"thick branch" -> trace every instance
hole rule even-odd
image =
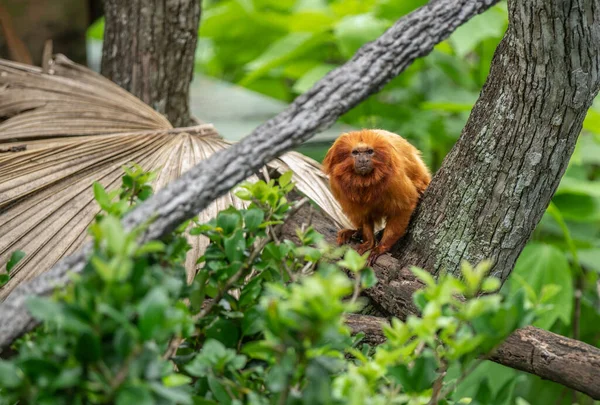
[[[145,222],[152,217],[157,218],[143,236],[143,241],[159,238],[168,234],[184,221],[194,216],[208,206],[213,200],[227,192],[265,164],[285,152],[311,138],[317,131],[333,124],[336,119],[376,91],[404,70],[417,58],[428,54],[436,44],[447,38],[458,26],[494,4],[499,0],[436,0],[401,19],[377,40],[362,47],[349,62],[330,73],[305,94],[294,101],[290,107],[276,117],[257,128],[252,134],[230,148],[217,153],[194,167],[141,205],[123,220],[128,229]],[[0,350],[6,347],[16,338],[36,325],[25,307],[26,296],[49,294],[55,286],[68,282],[67,271],[81,271],[91,251],[89,244],[73,255],[64,259],[39,277],[16,288],[0,306]]]
[[[500,364],[536,375],[542,378],[556,382],[586,394],[595,399],[600,399],[600,350],[588,344],[561,336],[548,331],[533,327],[525,327],[514,332],[496,351],[491,357],[491,360]],[[371,316],[351,314],[347,316],[347,323],[354,333],[365,332],[365,343],[373,345],[380,344],[386,340],[381,328],[386,319]]]

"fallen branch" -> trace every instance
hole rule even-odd
[[[586,394],[595,399],[600,399],[600,350],[592,346],[582,342],[564,337],[548,331],[529,326],[515,331],[496,351],[490,358],[494,362],[556,382]],[[347,317],[347,324],[354,334],[361,332],[365,333],[364,342],[373,345],[381,344],[385,339],[381,327],[386,320],[382,318],[365,315],[351,314]]]

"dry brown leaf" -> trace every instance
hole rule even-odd
[[[48,75],[36,67],[0,60],[0,116],[5,119],[0,124],[0,269],[4,267],[13,251],[22,249],[27,255],[11,272],[11,279],[0,291],[0,302],[21,282],[32,278],[47,270],[61,258],[76,251],[88,237],[87,229],[100,209],[93,199],[92,184],[97,180],[109,190],[120,186],[123,165],[133,162],[158,173],[153,185],[157,190],[216,151],[228,147],[230,143],[222,139],[211,125],[206,124],[188,128],[173,128],[165,118],[135,97],[103,77],[59,55],[50,61]],[[330,193],[326,179],[318,163],[300,154],[291,152],[268,164],[280,172],[293,170],[298,190],[313,200],[341,226],[347,226],[348,222]],[[217,200],[200,214],[200,221],[206,221],[232,204],[239,208],[245,205],[230,192]],[[193,248],[187,259],[188,279],[192,280],[196,270],[196,260],[207,246],[204,237],[189,236]]]

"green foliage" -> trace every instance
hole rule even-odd
[[[424,0],[205,0],[196,61],[197,70],[288,102],[306,91],[329,72],[347,61],[358,47],[373,39],[398,19],[425,4]],[[556,309],[544,313],[535,324],[567,336],[579,335],[580,339],[596,346],[600,345],[596,326],[600,321],[600,301],[596,287],[600,274],[600,106],[598,99],[589,111],[577,147],[548,212],[543,218],[529,245],[520,256],[513,274],[503,288],[503,292],[511,296],[522,293]],[[427,162],[435,171],[458,138],[470,111],[488,75],[493,54],[507,26],[506,3],[502,2],[457,29],[447,40],[437,45],[430,55],[417,61],[401,75],[343,117],[342,121],[357,127],[380,127],[402,134],[421,150]],[[470,377],[472,389],[458,390],[480,402],[494,404],[515,403],[516,399],[498,392],[497,377],[503,373],[511,375],[511,381],[516,381],[516,373],[495,365],[493,369],[476,370]],[[533,403],[549,403],[563,397],[563,403],[570,403],[571,395],[561,395],[561,389],[552,383],[520,375],[518,395]],[[321,161],[329,145],[308,144],[300,150]],[[101,20],[89,30],[90,37],[102,38],[103,24]],[[579,331],[574,330],[573,315],[578,304],[581,310]],[[279,258],[282,253],[270,245],[264,249]],[[309,254],[318,254],[318,250],[303,249]],[[361,279],[370,279],[369,273],[364,273]],[[549,393],[542,400],[540,392]],[[576,300],[578,289],[582,300]]]
[[[29,310],[34,317],[43,322],[43,328],[17,343],[18,355],[10,361],[0,361],[0,382],[2,403],[60,404],[97,403],[128,403],[134,396],[140,403],[189,403],[189,388],[172,386],[180,374],[175,373],[167,360],[161,358],[161,349],[173,335],[190,336],[195,327],[187,307],[179,300],[188,293],[183,262],[188,245],[179,230],[164,242],[154,241],[141,245],[135,241],[141,229],[125,232],[115,213],[123,214],[129,201],[135,202],[143,198],[150,175],[135,175],[127,179],[134,172],[128,169],[120,191],[107,194],[96,182],[94,189],[97,201],[106,209],[102,216],[98,216],[91,229],[95,244],[93,255],[81,274],[74,277],[74,283],[53,298],[31,298],[27,303]]]
[[[24,251],[17,250],[12,253],[6,265],[5,272],[0,274],[0,287],[7,283],[10,278],[10,272],[26,255]]]
[[[196,62],[198,69],[207,74],[240,84],[250,89],[287,101],[306,91],[327,73],[349,60],[359,47],[377,38],[398,19],[425,4],[425,0],[370,0],[366,1],[330,0],[310,0],[279,2],[256,0],[217,0],[205,2]],[[493,53],[507,25],[505,5],[498,5],[459,28],[450,39],[437,46],[430,56],[418,61],[400,76],[342,118],[344,122],[359,127],[382,127],[399,133],[408,138],[423,151],[426,161],[436,168],[457,138],[486,78]]]
[[[497,279],[486,277],[490,265],[486,261],[474,267],[464,262],[461,279],[445,274],[436,279],[422,269],[412,269],[426,286],[413,297],[423,317],[410,316],[405,322],[395,319],[382,329],[388,341],[375,348],[360,344],[361,335],[352,336],[344,317],[361,307],[359,292],[376,284],[374,272],[365,266],[367,259],[348,247],[339,248],[327,245],[322,236],[309,226],[297,231],[297,242],[278,238],[278,229],[305,200],[292,205],[285,196],[294,186],[289,172],[274,181],[241,184],[236,194],[249,203],[246,209],[227,208],[206,224],[185,223],[163,241],[137,242],[143,227],[127,231],[121,227],[120,217],[150,193],[148,182],[152,177],[135,166],[126,169],[121,189],[109,193],[95,183],[95,196],[103,210],[89,230],[95,241],[91,259],[71,285],[48,298],[32,298],[27,302],[30,313],[44,325],[15,344],[16,356],[0,362],[0,404],[128,404],[133,402],[145,404],[380,404],[467,403],[469,399],[452,399],[458,381],[444,377],[450,366],[456,368],[460,380],[471,374],[490,351],[515,329],[532,321],[545,299],[519,291],[508,298],[496,293],[500,284]],[[201,267],[192,283],[186,283],[185,257],[190,247],[182,234],[185,229],[209,239],[209,246],[198,262]],[[475,398],[487,398],[490,394],[482,392]]]

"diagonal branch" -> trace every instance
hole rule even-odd
[[[145,242],[168,234],[181,223],[194,216],[215,199],[228,191],[272,159],[311,138],[316,132],[333,124],[340,116],[377,91],[409,66],[415,59],[427,55],[436,44],[444,40],[460,25],[495,4],[499,0],[436,0],[401,19],[377,40],[362,47],[348,63],[331,72],[306,93],[295,100],[288,109],[259,127],[249,136],[226,150],[216,153],[196,166],[141,205],[123,220],[128,229],[146,222],[149,217],[157,217],[143,238]],[[84,246],[81,250],[57,263],[54,267],[34,280],[19,286],[0,306],[0,350],[7,347],[12,341],[36,325],[25,306],[26,296],[49,294],[55,286],[63,285],[68,281],[67,272],[80,272],[91,252],[90,246]]]

